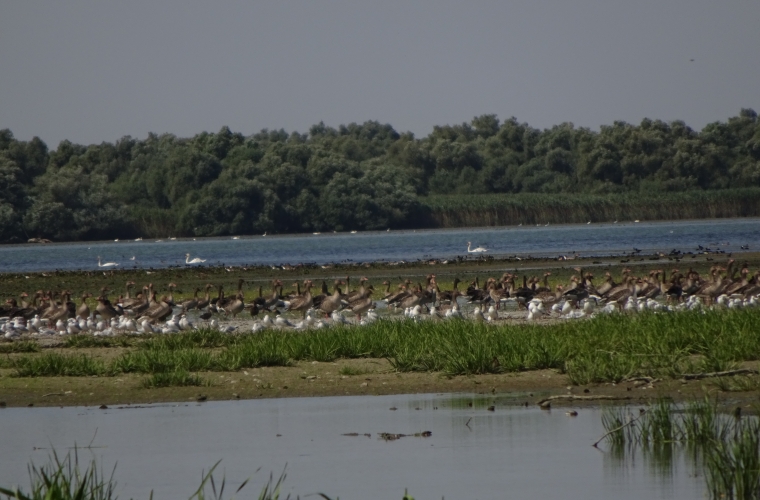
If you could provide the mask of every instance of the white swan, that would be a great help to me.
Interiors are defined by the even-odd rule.
[[[468,253],[481,253],[489,251],[486,248],[482,247],[478,247],[474,249],[471,249],[471,242],[468,241],[468,245],[467,249]]]
[[[114,267],[119,265],[118,263],[114,262],[109,262],[103,263],[101,262],[101,258],[102,257],[98,256],[98,267]]]
[[[195,259],[190,260],[190,253],[186,253],[186,259],[185,263],[188,264],[193,264],[202,263],[206,261],[206,259],[202,259],[198,257],[194,258]]]

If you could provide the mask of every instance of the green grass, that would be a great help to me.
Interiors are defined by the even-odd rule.
[[[96,462],[92,461],[86,468],[81,469],[76,450],[73,454],[69,453],[61,459],[54,451],[50,459],[50,463],[44,466],[38,467],[32,464],[29,469],[30,481],[30,489],[28,493],[23,493],[20,489],[0,488],[0,494],[9,499],[20,500],[109,500],[116,499],[115,489],[116,483],[113,478],[113,470],[109,477],[104,476],[98,467]]]
[[[740,362],[760,359],[760,339],[756,326],[760,320],[760,311],[747,309],[669,314],[605,315],[586,321],[569,321],[546,325],[492,325],[467,321],[426,322],[398,321],[380,321],[364,327],[336,327],[304,334],[295,332],[267,331],[262,334],[231,336],[205,330],[185,334],[157,337],[140,342],[140,348],[123,354],[106,364],[86,355],[68,356],[55,354],[19,355],[11,360],[18,376],[95,375],[122,373],[164,373],[178,371],[230,371],[263,366],[287,366],[294,361],[332,361],[337,359],[386,358],[397,371],[440,372],[451,375],[515,372],[551,368],[568,375],[572,383],[581,385],[600,382],[618,382],[634,376],[679,377],[684,374],[722,370],[736,366]]]
[[[0,343],[0,354],[15,353],[25,353],[38,352],[40,351],[40,347],[38,343],[33,341],[17,341],[19,342],[4,343]]]
[[[339,373],[340,375],[349,376],[354,376],[365,375],[371,373],[371,371],[365,368],[349,366],[344,366],[340,368]]]
[[[98,337],[90,335],[71,335],[64,337],[64,347],[69,348],[87,348],[120,347],[129,347],[139,342],[139,337],[134,335],[122,335],[110,337]]]
[[[117,483],[114,478],[115,466],[109,477],[105,476],[94,459],[84,466],[80,466],[77,449],[62,458],[54,451],[49,458],[49,463],[39,467],[34,464],[29,465],[29,478],[30,484],[28,493],[16,487],[0,487],[0,498],[11,500],[114,500],[118,497],[115,492]],[[236,490],[231,491],[226,488],[226,478],[215,480],[214,473],[220,462],[215,464],[209,471],[202,474],[201,484],[188,499],[197,500],[235,498],[248,485],[250,478],[245,480]],[[276,480],[272,473],[257,496],[258,500],[279,500],[286,475],[284,471]],[[233,494],[225,497],[225,492]],[[285,499],[292,498],[288,494]],[[149,498],[154,498],[152,492]],[[324,495],[319,495],[324,498],[329,498]]]
[[[100,376],[110,374],[109,368],[104,362],[84,354],[65,355],[54,353],[44,353],[39,355],[31,356],[27,355],[13,359],[11,365],[16,371],[16,375],[20,377],[70,376]]]
[[[703,469],[708,491],[713,499],[760,499],[760,419],[755,416],[739,418],[719,412],[717,404],[704,400],[680,406],[667,401],[660,401],[653,405],[642,414],[634,414],[629,407],[614,407],[605,409],[602,418],[603,425],[608,432],[605,439],[611,446],[611,451],[618,456],[626,456],[621,451],[628,447],[642,447],[650,457],[667,462],[672,459],[674,446],[682,446],[690,450],[697,466]]]
[[[165,372],[155,373],[144,379],[142,385],[146,388],[173,387],[184,386],[210,386],[210,381],[197,375],[191,374],[185,371],[175,371],[173,372]]]

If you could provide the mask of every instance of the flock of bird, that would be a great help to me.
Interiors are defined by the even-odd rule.
[[[110,289],[101,288],[94,310],[88,304],[91,293],[82,293],[79,305],[71,300],[71,292],[66,290],[58,293],[38,291],[31,298],[23,292],[20,299],[10,298],[0,309],[0,334],[9,339],[27,334],[32,336],[89,333],[96,335],[114,335],[120,333],[174,333],[193,329],[202,325],[230,333],[240,329],[226,320],[244,313],[253,317],[252,332],[258,332],[269,328],[292,329],[318,329],[337,324],[370,324],[380,317],[379,309],[385,309],[384,316],[409,318],[413,320],[463,318],[492,322],[502,319],[576,319],[605,313],[650,311],[659,312],[716,307],[736,308],[757,306],[760,293],[760,271],[751,274],[746,264],[740,268],[730,259],[726,266],[713,266],[706,277],[690,269],[685,274],[676,269],[671,271],[653,270],[645,276],[635,276],[630,269],[624,269],[619,282],[606,272],[602,283],[596,284],[594,275],[578,267],[567,285],[548,286],[551,273],[544,273],[543,278],[522,276],[521,285],[518,276],[506,272],[499,278],[489,277],[482,287],[478,277],[463,290],[459,289],[460,280],[455,278],[452,290],[440,290],[434,274],[426,276],[425,284],[406,279],[393,290],[391,281],[384,281],[382,295],[378,300],[373,286],[366,277],[361,278],[357,290],[351,290],[349,277],[334,280],[331,293],[323,280],[319,294],[312,293],[312,280],[293,283],[293,292],[285,293],[281,279],[272,280],[270,293],[265,293],[261,285],[254,300],[247,301],[243,289],[246,280],[239,279],[236,294],[227,296],[222,285],[207,284],[204,289],[196,288],[191,299],[174,302],[174,283],[168,285],[168,293],[158,298],[152,283],[133,296],[134,282],[127,282],[125,293],[113,302],[109,298]],[[301,316],[288,319],[282,315],[288,312]],[[217,296],[211,297],[213,287]],[[507,311],[508,304],[515,306]]]

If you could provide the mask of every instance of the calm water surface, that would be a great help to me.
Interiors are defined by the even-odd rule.
[[[120,498],[147,498],[152,488],[156,499],[188,498],[200,483],[201,472],[221,459],[220,470],[234,487],[252,474],[246,497],[255,497],[271,471],[276,477],[288,464],[284,492],[302,496],[319,491],[343,499],[400,499],[406,487],[415,498],[480,499],[525,498],[566,499],[704,499],[704,477],[694,477],[692,466],[678,456],[665,463],[653,463],[645,457],[625,458],[590,445],[603,434],[600,409],[580,408],[578,418],[567,417],[564,410],[547,411],[510,405],[520,398],[449,395],[401,395],[385,396],[307,398],[176,404],[124,409],[66,408],[12,408],[0,410],[4,432],[0,433],[0,485],[27,484],[27,462],[46,463],[48,451],[33,448],[54,446],[59,452],[75,444],[88,445],[97,431],[92,450],[80,450],[80,459],[98,458],[108,470],[117,462],[116,476]],[[406,437],[389,443],[378,439],[378,432],[410,433],[431,430],[431,438]],[[371,438],[342,436],[349,432],[372,433]],[[495,413],[485,409],[495,402]]]
[[[730,251],[740,251],[740,246],[749,245],[751,250],[760,250],[760,218],[635,223],[456,229],[438,230],[344,233],[333,234],[226,238],[212,238],[79,243],[6,245],[0,246],[0,272],[29,272],[59,269],[64,270],[97,269],[97,257],[101,256],[104,262],[117,262],[120,268],[159,268],[185,264],[185,254],[206,259],[205,265],[267,265],[284,264],[415,260],[429,258],[449,258],[467,254],[467,241],[472,241],[474,247],[483,246],[489,250],[487,255],[500,256],[520,255],[549,256],[577,253],[584,255],[607,255],[631,252],[634,247],[646,252],[679,250],[694,251],[698,245]]]

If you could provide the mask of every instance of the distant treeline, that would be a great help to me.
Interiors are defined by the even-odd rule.
[[[619,121],[596,132],[567,122],[542,131],[512,118],[501,124],[495,115],[476,116],[469,124],[435,127],[431,135],[420,139],[374,121],[331,128],[320,123],[304,134],[265,130],[247,137],[223,127],[218,133],[203,133],[190,138],[151,134],[144,140],[125,137],[113,143],[85,146],[62,141],[53,152],[38,137],[27,142],[15,140],[10,130],[0,130],[0,242],[19,242],[34,237],[57,241],[170,236],[209,236],[239,234],[506,224],[760,215],[760,122],[752,109],[742,109],[740,115],[695,131],[680,121],[668,123],[646,119],[636,126]]]

